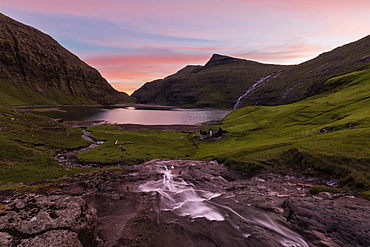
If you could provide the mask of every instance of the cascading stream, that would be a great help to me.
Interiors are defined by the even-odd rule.
[[[193,185],[187,183],[181,178],[174,176],[171,171],[165,165],[160,171],[163,175],[163,180],[147,182],[139,188],[145,192],[155,192],[161,195],[160,201],[159,210],[164,211],[171,211],[180,216],[189,216],[194,219],[203,217],[212,221],[223,221],[224,217],[212,206],[207,202],[210,200],[221,195],[201,190],[195,190]]]
[[[280,70],[279,72],[275,72],[269,75],[265,76],[261,78],[246,90],[237,100],[237,101],[234,106],[233,109],[237,109],[242,103],[245,98],[249,95],[258,87],[266,81],[271,77],[271,78],[275,78],[281,74]]]
[[[298,247],[308,247],[308,245],[299,234],[294,232],[285,226],[270,217],[262,211],[255,208],[250,205],[245,206],[243,214],[238,213],[230,205],[236,202],[220,193],[214,193],[209,191],[197,189],[194,185],[185,181],[180,177],[173,174],[172,171],[173,167],[169,168],[164,164],[158,167],[158,172],[163,174],[163,179],[156,181],[149,181],[139,187],[142,192],[153,192],[155,196],[157,213],[162,214],[168,212],[172,212],[179,219],[167,218],[168,221],[184,224],[191,224],[191,226],[185,226],[184,229],[190,229],[195,232],[197,231],[203,234],[208,234],[218,243],[223,246],[220,242],[224,241],[229,246],[275,246]],[[211,230],[207,231],[207,224],[217,230]],[[198,230],[196,224],[201,220],[201,224]]]

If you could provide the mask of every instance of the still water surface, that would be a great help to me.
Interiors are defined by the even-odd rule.
[[[138,107],[131,106],[127,107],[63,107],[59,109],[62,111],[51,111],[43,112],[42,115],[46,115],[55,118],[61,118],[65,121],[98,121],[103,123],[118,124],[131,124],[154,125],[196,125],[207,122],[214,121],[218,121],[224,118],[232,110],[208,109],[190,109],[172,108],[172,109],[149,107]]]

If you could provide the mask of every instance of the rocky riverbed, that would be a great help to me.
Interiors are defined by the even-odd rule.
[[[316,195],[308,195],[308,190],[312,184],[327,182],[314,178],[310,179],[266,173],[252,177],[232,170],[214,161],[153,160],[144,164],[108,171],[74,175],[65,182],[42,181],[38,183],[42,189],[36,194],[2,191],[0,197],[0,246],[7,246],[292,246],[370,246],[370,224],[368,220],[370,216],[370,201],[345,194],[320,193]]]

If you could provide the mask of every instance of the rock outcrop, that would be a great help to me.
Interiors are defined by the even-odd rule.
[[[308,189],[314,184],[326,183],[324,179],[279,175],[266,172],[253,177],[234,171],[214,161],[153,160],[144,164],[93,173],[76,174],[63,182],[44,181],[37,183],[43,195],[29,194],[14,194],[2,191],[0,195],[0,246],[163,246],[283,246],[278,242],[281,237],[286,237],[290,246],[295,246],[290,241],[296,240],[311,246],[333,247],[342,246],[370,246],[368,218],[370,210],[370,201],[343,193],[334,194],[323,192],[312,196]],[[226,217],[221,221],[210,221],[201,217],[193,219],[188,216],[178,216],[169,210],[158,210],[160,192],[144,192],[140,189],[143,184],[162,184],[164,174],[157,171],[165,165],[175,176],[173,180],[174,190],[177,186],[184,185],[193,192],[207,195],[220,194],[212,199],[204,199],[200,204],[209,202],[211,206]]]
[[[313,232],[327,236],[328,238],[335,239],[338,246],[367,246],[370,242],[370,234],[369,223],[365,219],[369,219],[370,215],[369,206],[370,206],[370,202],[364,199],[352,197],[347,197],[335,198],[329,193],[322,193],[314,197],[292,197],[287,199],[283,204],[284,212],[288,222],[293,223],[302,232]]]
[[[0,102],[16,105],[26,105],[31,104],[40,105],[71,104],[75,105],[84,104],[112,104],[120,102],[134,102],[126,93],[118,92],[103,78],[99,72],[82,61],[76,56],[61,46],[58,42],[48,35],[32,27],[25,25],[10,18],[0,13]]]
[[[3,205],[7,208],[5,211],[0,212],[0,240],[1,246],[51,246],[55,247],[60,246],[95,246],[96,211],[88,206],[82,197],[76,197],[61,195],[54,195],[48,196],[32,194],[28,194],[20,195],[18,194],[3,201]]]

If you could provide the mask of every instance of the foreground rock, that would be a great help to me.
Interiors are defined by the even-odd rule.
[[[144,164],[96,173],[75,175],[67,182],[57,183],[45,182],[44,189],[39,191],[45,195],[32,194],[3,196],[2,203],[6,206],[6,210],[0,213],[0,245],[37,246],[31,244],[54,243],[50,246],[284,246],[297,246],[291,242],[302,243],[298,246],[370,246],[369,231],[370,225],[368,221],[370,209],[369,201],[343,194],[320,193],[314,196],[309,194],[308,190],[312,184],[326,182],[319,179],[309,179],[265,173],[252,177],[231,170],[216,162],[169,160],[154,160]],[[195,218],[191,215],[179,216],[177,210],[164,210],[161,204],[161,192],[143,192],[143,184],[164,184],[168,182],[164,180],[165,167],[173,176],[174,186],[184,186],[195,193],[213,195],[202,201],[200,205],[207,204],[211,212],[200,212]],[[207,217],[213,217],[212,213],[220,214],[220,219],[208,220]]]
[[[85,201],[80,197],[76,197],[60,195],[44,196],[45,195],[28,194],[20,195],[18,194],[3,201],[6,206],[6,210],[0,213],[0,231],[1,229],[0,240],[1,246],[93,246],[95,241],[96,215],[96,211],[88,207]]]
[[[368,220],[370,217],[370,202],[363,199],[352,197],[342,197],[334,199],[329,197],[331,196],[327,192],[316,197],[293,197],[286,200],[283,205],[284,209],[284,214],[289,222],[293,223],[301,232],[311,233],[315,233],[320,236],[334,239],[337,244],[336,246],[369,246],[370,242],[370,224]]]

